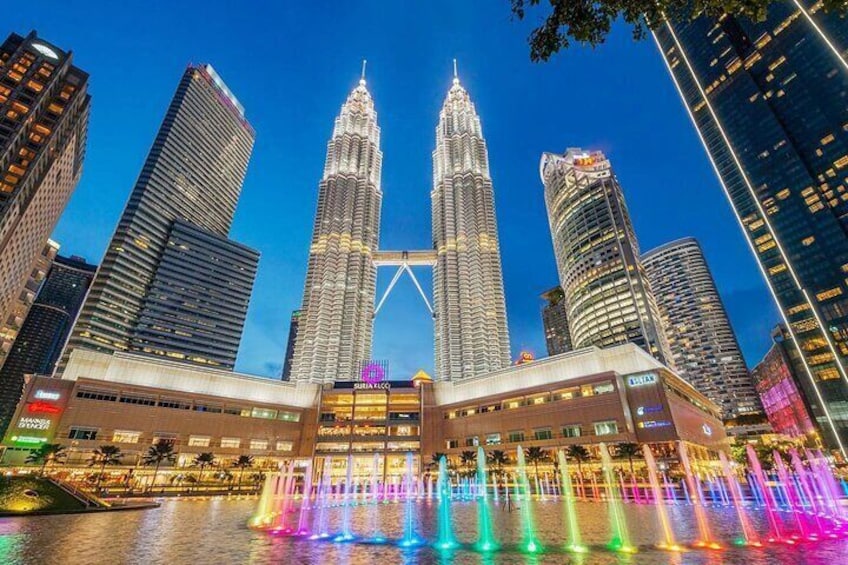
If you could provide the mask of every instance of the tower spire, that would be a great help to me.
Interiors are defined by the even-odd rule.
[[[457,60],[455,57],[453,60],[453,74],[454,76],[453,81],[454,85],[459,83],[458,74],[457,64]]]
[[[361,77],[359,83],[361,86],[365,86],[366,83],[365,76],[367,61],[368,60],[364,59],[362,60]]]

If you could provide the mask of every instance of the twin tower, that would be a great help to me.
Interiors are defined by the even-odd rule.
[[[433,155],[432,224],[432,249],[421,251],[386,251],[379,248],[380,217],[382,204],[380,130],[373,101],[363,77],[342,106],[329,143],[320,187],[291,376],[291,380],[323,383],[358,379],[358,370],[371,354],[378,266],[399,265],[398,276],[411,265],[429,265],[433,268],[434,304],[433,308],[436,379],[461,380],[509,366],[509,342],[493,191],[486,146],[479,117],[469,96],[455,75],[439,116]]]

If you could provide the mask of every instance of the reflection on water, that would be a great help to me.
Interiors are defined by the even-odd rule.
[[[762,549],[729,548],[719,552],[697,551],[675,554],[658,551],[651,547],[660,537],[653,506],[628,504],[624,509],[634,543],[641,548],[636,555],[619,555],[598,549],[584,555],[564,554],[565,528],[561,505],[555,501],[534,503],[539,538],[547,549],[542,555],[524,555],[514,549],[521,537],[520,512],[509,512],[500,506],[492,506],[493,527],[505,551],[486,556],[463,548],[444,554],[426,546],[404,550],[396,546],[315,542],[274,536],[246,528],[256,500],[166,500],[159,509],[143,511],[0,519],[0,564],[60,563],[64,564],[209,563],[275,563],[391,565],[398,563],[467,564],[604,564],[615,565],[694,564],[713,565],[726,564],[763,565],[777,563],[844,564],[848,540],[828,541],[796,547],[774,546]],[[352,515],[353,532],[365,538],[372,523],[371,512],[379,511],[382,531],[390,537],[401,537],[403,526],[403,504],[354,507]],[[578,503],[578,516],[586,545],[601,547],[608,541],[608,519],[603,504]],[[476,536],[476,507],[471,503],[457,503],[452,506],[456,537],[463,544],[473,544]],[[689,507],[672,506],[668,510],[678,540],[691,542],[698,534]],[[735,513],[729,509],[710,509],[709,516],[718,538],[731,541],[738,533]],[[429,539],[435,539],[437,503],[420,503],[418,533]],[[339,525],[339,509],[332,509],[331,524]],[[755,518],[755,526],[762,532],[767,526]]]

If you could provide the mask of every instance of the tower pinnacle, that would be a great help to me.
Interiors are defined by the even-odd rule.
[[[361,77],[359,83],[361,86],[365,86],[366,83],[365,76],[367,61],[366,59],[363,59],[362,62]]]
[[[453,84],[455,85],[459,84],[458,73],[457,64],[457,60],[455,57],[453,60],[453,75],[454,73]]]

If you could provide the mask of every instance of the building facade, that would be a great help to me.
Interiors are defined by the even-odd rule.
[[[643,254],[641,259],[657,304],[672,356],[672,361],[679,374],[698,390],[720,406],[724,420],[761,413],[762,407],[714,281],[699,244],[694,238],[684,238],[661,246]]]
[[[768,420],[775,432],[794,438],[814,439],[818,437],[818,431],[807,400],[799,386],[800,376],[797,370],[799,356],[785,327],[781,324],[772,333],[773,345],[761,361],[752,370],[751,374]]]
[[[546,302],[542,310],[542,318],[548,355],[556,355],[567,352],[573,349],[568,325],[568,318],[564,292],[561,287],[558,286],[545,292],[541,296]]]
[[[0,371],[5,365],[7,358],[11,353],[29,313],[34,304],[36,297],[50,270],[59,250],[59,244],[49,239],[41,252],[34,258],[31,270],[24,286],[16,300],[12,301],[7,308],[6,317],[0,321]]]
[[[191,66],[186,69],[108,247],[102,263],[74,329],[63,359],[62,366],[73,349],[82,348],[105,352],[139,352],[170,356],[172,352],[188,363],[226,366],[231,355],[231,336],[241,334],[241,323],[234,317],[232,326],[215,335],[226,344],[198,344],[197,339],[211,327],[222,328],[219,312],[194,311],[192,323],[184,319],[177,325],[163,319],[156,310],[156,297],[150,296],[154,286],[169,283],[157,270],[165,257],[177,252],[169,247],[177,232],[187,238],[187,224],[220,240],[220,252],[238,245],[223,242],[230,229],[254,141],[254,131],[244,117],[244,110],[211,66]],[[151,344],[155,333],[173,335],[185,331],[193,336],[177,351]],[[180,274],[181,281],[193,280],[193,291],[212,282],[203,280],[206,272],[195,265]],[[218,286],[218,293],[231,297],[231,290]],[[157,318],[162,329],[150,327]],[[182,306],[190,307],[192,298]]]
[[[172,224],[167,243],[155,272],[152,283],[139,313],[139,319],[133,340],[134,346],[143,352],[232,370],[235,364],[253,285],[258,270],[259,252],[183,220],[175,219]]]
[[[96,271],[96,267],[77,257],[67,258],[57,255],[20,330],[5,363],[0,369],[0,437],[5,431],[20,399],[24,384],[24,376],[28,374],[51,374]]]
[[[655,302],[640,260],[639,247],[621,187],[613,173],[611,164],[603,153],[571,148],[562,155],[543,153],[540,169],[555,255],[566,306],[572,344],[575,349],[594,345],[602,348],[629,342],[635,343],[666,364],[672,361]]]
[[[295,310],[292,314],[290,322],[289,331],[284,362],[283,365],[281,375],[281,380],[286,381],[291,380],[291,373],[294,354],[294,350],[297,338],[301,314],[301,310]]]
[[[359,361],[370,358],[372,341],[376,286],[376,268],[371,257],[378,247],[382,196],[380,134],[374,102],[363,78],[344,103],[336,120],[332,137],[329,141],[323,176],[319,184],[318,202],[308,263],[305,286],[291,372],[291,380],[321,383],[353,379]]]
[[[25,37],[12,33],[0,46],[0,367],[9,350],[26,312],[55,252],[48,240],[80,178],[85,151],[90,101],[87,91],[88,75],[73,65],[73,54],[44,41],[33,31]]]
[[[768,17],[759,22],[728,16],[661,25],[655,32],[655,39],[754,254],[802,356],[804,369],[801,382],[828,447],[848,454],[848,374],[845,369],[848,352],[848,214],[848,127],[848,105],[844,104],[848,83],[848,64],[844,50],[848,44],[848,27],[838,13],[825,14],[819,1],[803,0],[769,5]]]
[[[495,212],[493,187],[489,169],[487,150],[480,119],[467,92],[455,76],[440,113],[436,133],[436,147],[433,153],[432,225],[433,245],[437,258],[433,270],[435,313],[435,368],[437,380],[462,380],[509,366],[510,351],[498,234]]]

